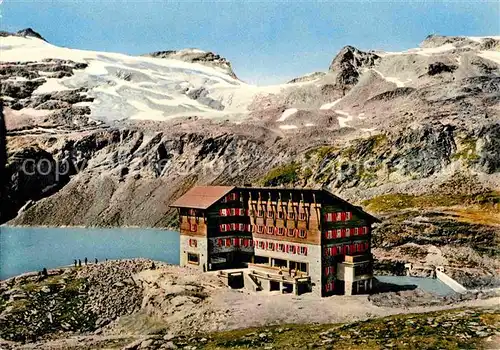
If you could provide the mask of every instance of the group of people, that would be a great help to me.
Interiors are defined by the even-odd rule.
[[[82,262],[81,259],[74,259],[74,267],[80,267],[82,266]],[[86,265],[88,264],[88,260],[86,256],[84,259],[84,264]],[[96,257],[94,263],[96,264],[98,263],[98,259]],[[106,261],[108,260],[107,258]]]

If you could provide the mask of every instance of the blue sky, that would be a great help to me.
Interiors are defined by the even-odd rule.
[[[153,51],[194,47],[216,52],[230,60],[237,75],[245,81],[260,84],[281,82],[313,71],[326,70],[335,54],[345,45],[352,45],[362,49],[400,50],[415,47],[430,33],[449,35],[500,35],[500,2],[481,2],[477,1],[451,2],[423,1],[415,2],[347,1],[343,2],[291,1],[219,1],[83,0],[76,1],[20,0],[4,0],[1,6],[1,29],[11,31],[32,27],[43,35],[49,42],[61,46],[76,48],[139,54]]]

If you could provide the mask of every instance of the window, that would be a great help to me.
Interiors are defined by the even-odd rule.
[[[306,214],[305,212],[301,212],[300,214],[299,212],[299,220],[305,221],[306,219]]]
[[[287,236],[290,237],[295,237],[295,236],[297,229],[288,229]]]
[[[226,238],[225,241],[225,245],[226,247],[230,247],[231,245],[231,240],[230,238]]]
[[[345,213],[346,217],[346,221],[352,220],[352,212],[347,212]]]
[[[299,237],[302,238],[306,238],[307,234],[307,231],[302,229],[300,230],[299,231]]]
[[[268,211],[268,217],[272,218],[273,216],[274,218],[274,214],[273,211]]]
[[[281,227],[278,229],[278,234],[279,236],[283,236],[285,232],[285,229]]]
[[[195,239],[189,239],[189,246],[192,247],[197,247],[197,240]]]
[[[325,268],[325,275],[330,276],[328,275],[333,275],[335,274],[335,270],[334,266],[328,266],[326,267]]]
[[[307,247],[300,247],[299,250],[299,254],[302,255],[307,255]]]
[[[285,250],[285,244],[281,243],[277,244],[277,251],[280,252],[284,252]]]
[[[197,232],[198,227],[197,224],[190,224],[190,231],[193,232]]]
[[[333,222],[337,220],[335,220],[336,218],[336,213],[326,213],[324,217],[326,222]]]
[[[264,233],[264,226],[258,226],[258,232],[260,233]]]
[[[288,214],[288,218],[293,220],[294,218],[295,220],[295,213],[293,212],[289,212]]]
[[[199,255],[194,253],[188,253],[187,255],[188,263],[193,264],[199,265]]]
[[[279,219],[283,219],[284,215],[283,211],[279,211],[278,213],[278,217]]]
[[[325,255],[328,256],[335,256],[337,255],[339,250],[338,250],[336,246],[331,246],[333,247],[329,247],[325,248]]]
[[[268,242],[267,245],[267,250],[272,250],[273,252],[275,248],[275,244],[272,242]]]
[[[297,252],[296,246],[294,245],[287,245],[286,249],[288,253],[292,254],[296,254]]]
[[[273,234],[273,227],[269,226],[267,228],[267,234]]]
[[[258,212],[258,216],[261,217],[265,216],[264,215],[264,211],[263,210],[259,210]]]
[[[326,292],[330,292],[334,291],[335,288],[334,283],[335,282],[329,282],[325,284],[325,290]]]
[[[259,248],[261,249],[265,249],[265,245],[266,246],[264,241],[259,241]]]

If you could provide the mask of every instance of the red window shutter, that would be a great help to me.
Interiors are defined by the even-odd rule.
[[[369,248],[369,243],[367,242],[365,242],[364,247],[365,245],[365,250],[368,250]]]
[[[227,247],[231,246],[231,240],[232,239],[228,238],[226,240],[226,245]]]
[[[218,239],[218,246],[221,247],[222,245],[222,239]]]

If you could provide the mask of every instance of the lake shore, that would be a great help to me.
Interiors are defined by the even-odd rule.
[[[73,227],[69,228],[39,227],[17,227],[5,226],[0,229],[0,245],[2,249],[0,256],[0,280],[8,278],[31,271],[40,271],[44,268],[49,269],[73,264],[75,259],[80,260],[83,265],[86,257],[89,262],[119,259],[148,258],[174,264],[179,263],[179,232],[165,230],[122,228],[107,229],[103,228],[94,229]]]
[[[27,274],[0,282],[1,299],[0,336],[6,342],[15,342],[16,346],[26,343],[48,349],[53,348],[52,341],[83,336],[82,345],[94,338],[104,337],[110,339],[119,335],[122,341],[142,339],[153,334],[162,334],[162,344],[175,338],[253,327],[292,323],[299,324],[353,322],[400,314],[420,313],[458,308],[491,307],[500,304],[498,296],[465,300],[450,304],[424,305],[413,307],[380,307],[371,302],[369,297],[365,295],[322,298],[309,294],[298,296],[228,289],[216,273],[202,273],[197,270],[167,264],[146,259],[125,259],[92,264],[78,268],[71,267],[51,270],[46,277],[35,274]]]

